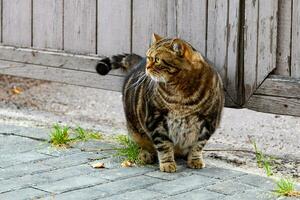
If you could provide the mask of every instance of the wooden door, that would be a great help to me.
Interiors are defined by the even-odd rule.
[[[254,38],[251,42],[252,46],[247,46],[245,49],[245,75],[246,107],[260,111],[273,113],[295,115],[300,116],[300,33],[300,1],[296,0],[279,0],[278,5],[278,25],[276,33],[277,33],[277,45],[276,52],[272,52],[273,57],[259,61],[261,48],[259,46],[262,44],[271,45],[266,43],[261,42],[258,35],[258,40]],[[258,54],[257,61],[253,60],[253,52],[259,53]],[[248,38],[247,39],[251,37],[251,31],[247,30],[246,33]],[[256,40],[258,43],[258,51],[256,52],[255,44]],[[249,15],[249,19],[253,19],[253,15]],[[252,34],[256,35],[256,30],[253,30]],[[265,39],[272,35],[267,34]],[[246,27],[248,23],[246,14]],[[257,72],[256,76],[252,73],[256,71]],[[252,5],[252,0],[248,2]],[[265,66],[263,70],[259,69]],[[255,24],[253,29],[256,29]],[[262,3],[267,1],[263,0]],[[255,6],[258,6],[256,2]]]

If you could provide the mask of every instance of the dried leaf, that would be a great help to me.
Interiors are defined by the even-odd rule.
[[[94,168],[105,168],[105,167],[104,163],[99,162],[97,163],[93,163],[90,165]]]
[[[14,86],[11,90],[12,93],[15,94],[20,94],[22,91],[22,89],[18,87]]]
[[[124,160],[121,164],[121,166],[125,168],[130,167],[131,167],[135,164],[127,160],[125,162]]]

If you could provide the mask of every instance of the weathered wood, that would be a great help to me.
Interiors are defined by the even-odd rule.
[[[278,5],[279,5],[278,10],[278,33],[277,42],[278,46],[277,49],[277,53],[276,70],[273,72],[275,73],[273,74],[290,76],[290,70],[291,48],[291,34],[292,26],[291,28],[292,18],[292,0],[279,0]]]
[[[206,9],[206,5],[207,1],[205,0],[190,0],[188,3],[184,0],[178,0],[177,11],[177,33],[179,37],[191,43],[195,49],[196,48],[199,51],[205,55],[206,45]]]
[[[5,45],[9,45],[21,47],[30,47],[31,45],[31,9],[31,0],[3,0],[3,17],[2,15],[3,23],[3,42]]]
[[[63,48],[63,1],[59,0],[33,0],[33,48],[42,48],[57,49],[59,50]]]
[[[296,78],[300,78],[300,35],[300,1],[298,0],[294,0],[293,3],[293,15],[292,34],[292,51],[291,72],[291,76]]]
[[[85,54],[87,53],[94,54],[96,53],[96,17],[97,19],[96,12],[96,0],[65,0],[64,3],[64,50],[74,53]]]
[[[249,0],[245,0],[245,9],[244,42],[244,81],[245,101],[247,101],[253,93],[255,90],[257,85],[256,80],[257,58],[257,46],[258,24],[258,1]]]
[[[115,0],[111,1],[103,0],[99,0],[98,3],[98,54],[108,56],[119,53],[129,53],[131,50],[131,0]]]
[[[277,76],[273,75],[273,76],[268,77],[262,84],[255,92],[255,94],[284,97],[293,98],[299,98],[300,100],[300,80],[298,79],[282,76]]]
[[[156,33],[162,36],[167,36],[167,22],[168,18],[166,13],[167,9],[168,1],[164,0],[149,0],[145,1],[137,0],[133,0],[133,17],[132,48],[133,52],[138,54],[144,56],[151,42],[151,37],[152,33]]]
[[[207,58],[212,61],[223,79],[224,85],[227,85],[226,72],[227,74],[227,42],[228,32],[227,27],[228,21],[227,17],[228,9],[228,1],[220,0],[208,0],[208,20],[207,43]]]
[[[54,52],[38,50],[26,49],[21,48],[5,47],[0,47],[0,60],[12,61],[22,63],[39,65],[50,66],[59,68],[63,68],[89,72],[95,72],[95,67],[101,58],[97,56],[88,56],[71,54],[59,52]],[[125,74],[120,70],[111,70],[111,74],[122,76]]]
[[[300,99],[279,97],[260,95],[253,95],[249,100],[245,107],[258,111],[270,113],[289,115],[300,116]]]
[[[240,52],[239,45],[239,38],[240,20],[241,20],[240,15],[240,1],[238,0],[231,0],[227,2],[229,3],[228,7],[228,30],[227,53],[227,60],[226,85],[226,89],[229,94],[233,100],[234,101],[239,104],[242,104],[241,100],[242,95],[239,86],[239,80],[243,78],[240,76],[243,76],[242,71],[238,71],[239,61],[238,57]]]
[[[259,26],[258,35],[258,58],[257,71],[257,86],[264,81],[264,80],[269,74],[276,66],[276,59],[277,27],[277,6],[278,2],[273,0],[263,0],[259,2],[259,18],[258,23],[259,21],[258,28]]]
[[[101,76],[96,73],[87,72],[71,70],[58,68],[49,67],[38,65],[34,65],[18,63],[4,61],[0,61],[0,66],[8,66],[8,68],[0,69],[0,74],[6,74],[16,76],[31,78],[46,80],[77,85],[110,90],[117,91],[121,91],[123,81],[125,77],[115,76],[111,75]]]
[[[177,35],[177,28],[178,30],[177,23],[177,1],[171,0],[166,0],[167,2],[167,36],[170,37],[176,37]]]

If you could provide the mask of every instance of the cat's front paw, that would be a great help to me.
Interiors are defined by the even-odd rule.
[[[164,163],[160,163],[160,171],[169,173],[173,173],[176,172],[176,163],[174,162],[168,162]]]
[[[203,159],[195,159],[191,160],[188,160],[187,164],[189,168],[196,169],[201,169],[205,167],[205,163],[204,163]]]

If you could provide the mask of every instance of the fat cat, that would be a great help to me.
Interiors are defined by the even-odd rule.
[[[128,70],[128,74],[123,85],[123,103],[127,124],[128,134],[141,148],[140,159],[145,163],[152,163],[158,158],[160,170],[164,172],[176,172],[176,166],[175,157],[180,156],[186,157],[188,167],[198,169],[205,167],[202,152],[205,145],[216,129],[219,125],[224,104],[224,97],[222,81],[219,75],[213,67],[188,43],[178,38],[163,38],[153,33],[152,44],[146,53],[146,58],[133,54],[126,54],[113,56],[109,58],[104,58],[96,67],[98,73],[105,75],[112,69],[121,68]]]

